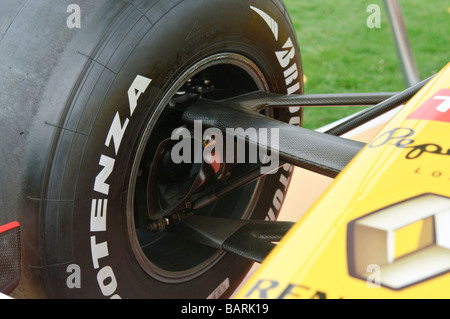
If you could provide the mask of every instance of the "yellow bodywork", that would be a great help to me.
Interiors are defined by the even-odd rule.
[[[405,106],[369,144],[364,148],[338,177],[322,196],[282,240],[238,293],[235,298],[450,298],[450,79],[450,63],[418,93]]]

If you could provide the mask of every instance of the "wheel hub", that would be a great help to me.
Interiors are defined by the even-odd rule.
[[[133,252],[141,267],[151,276],[161,281],[174,283],[187,281],[202,274],[213,266],[225,255],[224,251],[187,240],[180,236],[177,225],[194,213],[192,201],[215,184],[249,170],[248,164],[238,164],[231,170],[227,164],[219,165],[205,163],[204,159],[199,163],[186,163],[174,164],[170,155],[175,143],[170,138],[175,129],[187,128],[183,122],[180,108],[204,98],[216,100],[224,99],[255,91],[267,91],[268,87],[261,72],[251,61],[240,55],[229,53],[225,53],[209,57],[192,66],[179,78],[173,84],[162,99],[149,120],[138,146],[131,172],[128,194],[128,231]],[[233,200],[224,198],[195,210],[195,215],[213,216],[224,218],[248,219],[256,202],[261,186],[256,182],[240,189],[232,196]],[[191,140],[202,145],[201,152],[215,141],[202,136],[202,141]]]
[[[232,164],[228,165],[220,158],[216,155],[208,160],[196,164],[193,160],[189,163],[174,163],[172,156],[174,141],[169,138],[161,142],[157,150],[151,166],[147,184],[147,199],[149,224],[148,225],[149,230],[153,232],[166,230],[182,219],[191,215],[193,209],[192,204],[192,196],[197,193],[209,185],[223,180],[226,175],[225,170],[230,173]],[[202,141],[192,141],[191,145],[199,142],[203,147],[197,151],[201,152],[215,142],[207,139]],[[197,157],[194,153],[193,158]]]

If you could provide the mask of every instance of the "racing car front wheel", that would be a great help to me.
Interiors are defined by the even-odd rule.
[[[259,90],[281,93],[302,93],[301,61],[295,34],[281,0],[245,1],[149,0],[143,1],[79,0],[75,6],[69,1],[38,0],[32,1],[7,0],[0,3],[0,71],[1,161],[0,224],[18,219],[22,228],[22,278],[12,296],[20,298],[188,298],[229,297],[248,271],[252,263],[239,256],[189,241],[177,235],[177,230],[163,231],[165,214],[180,203],[189,208],[188,196],[202,165],[188,164],[176,166],[168,160],[172,133],[187,127],[183,122],[179,105],[200,99],[220,100]],[[288,165],[274,173],[239,189],[192,213],[198,215],[242,219],[276,219],[292,171]],[[300,123],[301,109],[295,108],[271,111],[266,114],[295,125]],[[227,177],[237,176],[253,168],[251,163],[240,163],[227,172]],[[154,200],[158,201],[164,212],[155,210]],[[148,216],[155,217],[153,227],[146,221]]]

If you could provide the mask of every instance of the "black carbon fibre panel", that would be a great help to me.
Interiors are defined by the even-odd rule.
[[[266,147],[273,152],[278,152],[280,160],[315,172],[330,177],[335,177],[354,157],[364,146],[365,144],[291,125],[266,117],[245,107],[241,103],[237,105],[231,100],[219,102],[206,100],[203,99],[188,107],[183,114],[183,121],[188,122],[201,121],[202,126],[218,128],[224,133],[228,129],[242,128],[242,130],[234,130],[234,134],[250,143],[254,143]],[[267,142],[261,140],[261,135],[250,134],[253,128],[259,133],[259,129],[267,129]],[[278,145],[270,142],[272,137],[278,141]],[[278,139],[274,134],[279,133]]]
[[[201,216],[192,216],[182,222],[179,229],[179,233],[185,238],[214,248],[221,249],[257,262],[261,263],[275,246],[274,242],[280,241],[285,234],[290,230],[294,223],[285,221],[265,221],[225,219]]]

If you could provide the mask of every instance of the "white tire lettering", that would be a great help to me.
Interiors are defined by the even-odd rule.
[[[106,224],[107,204],[108,200],[107,199],[101,200],[93,199],[92,201],[91,208],[90,231],[93,232],[99,232],[106,231]]]
[[[130,116],[126,118],[122,124],[119,112],[117,111],[114,118],[111,123],[108,133],[105,140],[105,146],[109,148],[113,141],[115,154],[117,157],[120,146],[133,114],[137,106],[138,101],[141,96],[148,88],[152,80],[142,76],[137,75],[127,92],[128,96]],[[113,269],[108,265],[104,266],[100,268],[100,261],[106,260],[105,258],[109,256],[108,241],[97,243],[97,236],[90,236],[92,262],[94,269],[101,269],[97,273],[97,279],[98,285],[103,295],[115,299],[121,298],[116,292],[118,285]],[[108,199],[92,199],[91,205],[90,222],[90,232],[100,234],[107,231],[107,221]],[[109,196],[110,185],[106,182],[113,172],[115,164],[115,159],[102,154],[99,161],[99,165],[103,167],[99,174],[95,178],[93,190],[98,193]]]
[[[283,45],[281,50],[275,52],[275,55],[281,67],[282,68],[288,95],[298,92],[301,88],[299,77],[299,66],[295,61],[291,64],[296,55],[296,51],[291,38],[289,37]],[[265,220],[276,220],[276,212],[278,212],[281,207],[285,192],[289,183],[290,175],[292,171],[292,165],[286,165],[282,168],[287,172],[287,175],[280,174],[280,178],[279,181],[281,185],[275,193],[272,202],[272,207],[270,207]],[[269,26],[273,33],[276,28],[276,35],[275,39],[278,41],[279,34],[277,22],[265,12],[257,8],[250,6],[252,10],[258,13]],[[289,107],[289,112],[293,115],[289,120],[289,124],[294,125],[300,125],[302,119],[296,113],[300,111],[300,107]]]
[[[285,80],[287,85],[289,85],[295,80],[298,78],[298,68],[296,63],[295,63],[285,71],[284,72]]]
[[[103,242],[99,244],[97,244],[96,240],[96,236],[91,236],[91,248],[93,265],[95,269],[96,269],[100,268],[99,264],[99,260],[108,256],[109,256],[109,254],[107,242]]]
[[[110,146],[111,140],[113,140],[115,148],[115,155],[117,155],[124,133],[129,123],[128,117],[125,121],[123,127],[121,124],[119,112],[117,112],[115,117],[112,123],[106,139],[105,144],[108,148]]]
[[[137,102],[142,93],[144,93],[152,81],[152,80],[142,76],[138,75],[137,76],[128,91],[129,102],[130,112],[130,117],[132,116],[134,112],[137,105]]]
[[[282,67],[283,68],[287,68],[291,60],[295,57],[295,51],[291,38],[288,38],[288,39],[282,48],[287,50],[277,51],[276,54],[278,61]]]
[[[109,266],[105,266],[98,272],[97,276],[97,280],[101,291],[104,296],[111,296],[116,291],[117,287],[117,282],[113,271],[111,267]]]
[[[115,160],[107,156],[103,155],[102,155],[99,162],[99,165],[103,166],[103,168],[99,174],[95,177],[94,191],[107,195],[109,194],[109,184],[106,183],[106,181],[113,171],[115,162]]]
[[[275,38],[275,40],[278,40],[278,23],[271,17],[268,14],[261,10],[255,7],[251,6],[250,7],[250,8],[259,14],[264,20],[267,24],[271,30]]]

